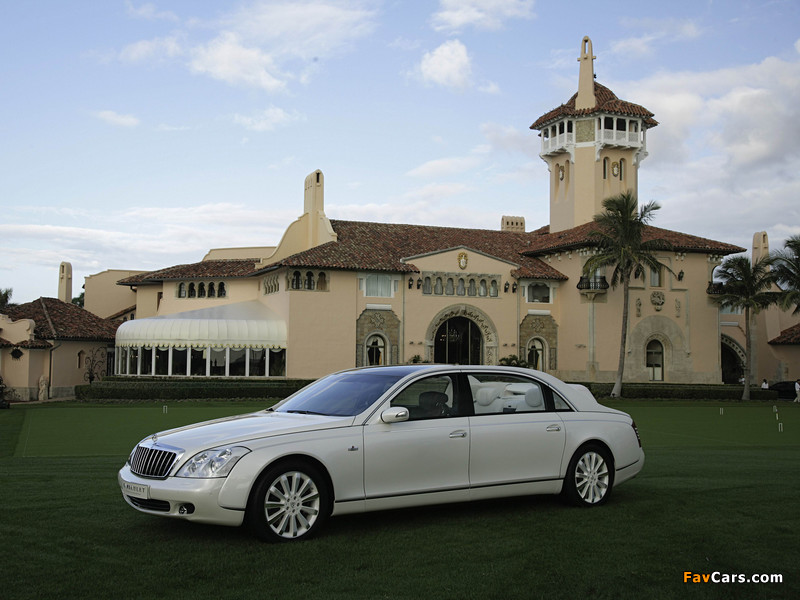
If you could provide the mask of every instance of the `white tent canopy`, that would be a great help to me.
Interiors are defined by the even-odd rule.
[[[268,308],[256,301],[250,301],[124,322],[118,329],[116,335],[116,345],[126,347],[134,346],[157,347],[206,347],[261,348],[287,348],[287,330],[285,321]]]

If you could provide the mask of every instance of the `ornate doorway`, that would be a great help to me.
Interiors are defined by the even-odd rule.
[[[434,362],[448,364],[482,364],[483,348],[483,337],[479,328],[474,322],[465,317],[453,317],[444,321],[437,330],[434,339]]]

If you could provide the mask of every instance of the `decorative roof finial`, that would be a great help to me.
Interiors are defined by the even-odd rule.
[[[593,62],[596,57],[593,55],[591,39],[586,35],[581,42],[581,54],[578,60],[580,64],[578,92],[575,105],[575,109],[590,109],[595,107],[596,101],[594,90],[594,73]]]

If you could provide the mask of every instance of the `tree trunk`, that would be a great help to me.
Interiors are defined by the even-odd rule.
[[[627,276],[623,280],[623,299],[622,322],[622,328],[620,342],[619,356],[617,373],[615,383],[611,393],[611,397],[621,397],[622,384],[626,346],[628,319],[629,291],[629,282]]]
[[[746,340],[744,374],[744,386],[742,400],[746,401],[750,400],[751,361],[751,353],[752,347],[751,338],[750,307],[745,307],[745,334]]]

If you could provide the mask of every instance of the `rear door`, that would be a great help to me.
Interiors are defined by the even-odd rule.
[[[565,445],[566,434],[563,421],[552,408],[550,390],[541,382],[522,376],[488,371],[484,373],[472,372],[467,375],[469,392],[473,398],[474,416],[469,418],[471,443],[470,448],[469,480],[471,488],[559,479],[560,468]]]

